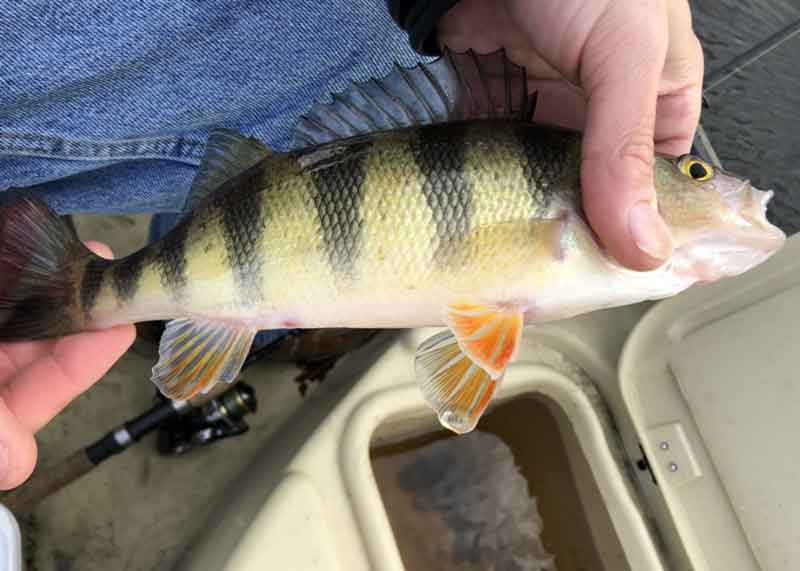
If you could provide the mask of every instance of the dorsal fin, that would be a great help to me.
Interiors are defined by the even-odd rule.
[[[479,118],[506,118],[531,122],[535,109],[535,95],[528,94],[526,69],[511,62],[502,49],[489,54],[480,55],[471,50],[458,53],[445,48],[443,56],[431,62],[419,64],[412,68],[395,67],[386,77],[353,84],[344,92],[333,95],[332,103],[318,103],[305,115],[300,118],[293,135],[293,146],[300,148],[363,134],[407,127]]]
[[[256,139],[248,138],[228,129],[218,129],[211,132],[207,142],[205,154],[202,160],[185,201],[183,210],[184,214],[193,210],[207,197],[224,183],[253,166],[269,155],[271,151]]]

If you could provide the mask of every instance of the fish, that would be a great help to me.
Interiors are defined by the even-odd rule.
[[[274,151],[255,138],[227,129],[213,129],[178,223],[167,235],[126,257],[108,261],[88,251],[70,226],[35,195],[10,200],[0,211],[0,341],[11,342],[55,337],[142,321],[167,321],[151,380],[169,399],[184,400],[236,379],[257,331],[268,329],[366,328],[371,329],[442,328],[419,345],[412,366],[423,398],[443,426],[460,435],[474,429],[495,395],[510,364],[516,359],[525,328],[602,309],[674,296],[696,284],[737,276],[761,264],[782,247],[787,236],[767,220],[766,209],[774,191],[755,189],[748,180],[693,155],[654,155],[653,174],[658,208],[674,237],[674,254],[655,270],[637,271],[624,267],[605,251],[581,208],[581,132],[534,121],[537,95],[528,93],[526,71],[500,51],[486,54],[446,51],[440,58],[409,68],[397,65],[383,77],[355,83],[328,101],[320,101],[298,120],[290,150]]]

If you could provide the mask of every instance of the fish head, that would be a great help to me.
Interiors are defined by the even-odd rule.
[[[713,165],[694,155],[687,154],[675,157],[658,156],[656,160],[655,181],[659,210],[672,233],[676,245],[671,263],[677,273],[693,277],[700,282],[711,282],[722,278],[741,274],[762,263],[782,247],[786,239],[785,233],[768,221],[766,214],[767,205],[774,195],[773,191],[755,189],[748,180]]]

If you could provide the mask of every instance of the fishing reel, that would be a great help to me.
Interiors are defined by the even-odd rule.
[[[193,408],[184,414],[170,419],[159,427],[157,442],[157,451],[163,455],[182,455],[198,447],[206,446],[214,442],[246,433],[250,429],[244,417],[257,411],[257,401],[255,391],[252,387],[240,381],[228,390],[202,406]]]

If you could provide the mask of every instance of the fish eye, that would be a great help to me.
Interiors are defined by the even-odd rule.
[[[683,174],[690,177],[697,182],[703,182],[711,179],[714,175],[714,170],[712,166],[706,162],[695,157],[686,155],[678,161],[679,168]]]

